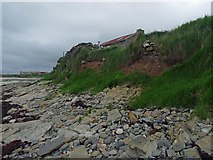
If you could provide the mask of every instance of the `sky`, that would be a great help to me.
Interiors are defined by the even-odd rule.
[[[28,3],[20,2],[16,3],[12,2],[10,3],[6,2],[2,3],[2,56],[2,65],[0,69],[4,73],[18,73],[21,71],[51,71],[56,64],[58,59],[63,55],[63,53],[79,43],[84,42],[89,42],[96,43],[99,41],[103,42],[127,34],[133,33],[139,28],[145,30],[145,33],[149,33],[153,31],[161,31],[174,29],[184,23],[211,14],[211,6],[210,2],[201,2],[195,1],[193,2],[148,2],[126,3],[119,3],[107,2],[103,3],[93,2],[77,2],[67,2],[59,3],[47,2],[43,3],[35,2]]]

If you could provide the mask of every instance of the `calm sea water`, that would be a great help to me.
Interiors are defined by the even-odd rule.
[[[20,83],[25,82],[32,82],[40,79],[38,78],[24,78],[10,77],[1,77],[0,80],[0,86],[6,84]]]

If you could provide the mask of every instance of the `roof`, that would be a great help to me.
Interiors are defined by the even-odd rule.
[[[121,42],[127,39],[128,39],[134,35],[136,33],[131,33],[133,34],[126,35],[112,40],[105,42],[99,45],[102,46],[107,46],[115,44],[119,42]]]

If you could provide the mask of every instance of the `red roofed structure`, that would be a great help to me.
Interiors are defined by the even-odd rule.
[[[143,30],[139,29],[138,29],[136,33],[129,34],[115,39],[108,41],[105,42],[99,45],[102,47],[104,47],[111,46],[116,44],[120,44],[131,39],[134,39],[136,36],[137,38],[137,36],[139,32],[143,32]]]

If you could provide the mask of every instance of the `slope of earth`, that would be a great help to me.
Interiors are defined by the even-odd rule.
[[[158,59],[159,58],[146,58],[148,59],[143,59],[136,61],[132,64],[129,66],[127,66],[122,69],[125,73],[140,72],[147,74],[151,76],[159,76],[163,73],[168,69],[171,67],[171,66],[167,64],[163,61]]]

